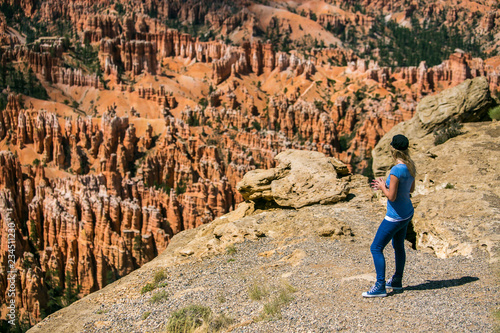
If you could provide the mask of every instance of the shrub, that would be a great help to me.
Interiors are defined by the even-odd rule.
[[[197,305],[190,305],[177,311],[173,312],[168,321],[166,330],[170,333],[190,333],[205,323],[208,324],[210,317],[211,319],[212,312],[210,308],[205,306]]]
[[[248,288],[248,292],[250,299],[257,301],[258,301],[270,294],[269,291],[266,285],[263,285],[256,282],[255,282]]]
[[[144,312],[142,316],[142,320],[144,320],[148,318],[151,313],[150,311],[145,311],[147,312]]]
[[[318,100],[316,100],[315,99],[314,104],[316,108],[317,109],[321,111],[324,109],[324,105],[322,101]],[[317,82],[319,82],[318,80]]]
[[[497,106],[492,108],[491,108],[488,113],[491,119],[494,120],[500,120],[500,105]]]
[[[153,290],[159,287],[164,287],[168,285],[167,281],[163,281],[167,278],[167,274],[164,270],[160,270],[155,273],[154,277],[153,282],[149,283],[142,287],[141,292],[141,294],[143,294]]]
[[[154,283],[157,284],[163,280],[165,280],[167,277],[165,270],[159,270],[161,271],[157,271],[154,276]]]
[[[262,130],[261,129],[261,127],[260,123],[255,120],[252,123],[252,127],[258,131]]]
[[[278,297],[276,297],[264,305],[263,312],[261,316],[261,319],[269,319],[274,318],[281,319],[281,304]]]
[[[176,195],[180,195],[186,192],[187,186],[182,180],[181,180],[178,184],[175,189]]]
[[[210,320],[209,329],[210,332],[218,332],[226,328],[227,328],[235,322],[235,320],[231,317],[230,317],[223,313],[221,313],[215,317]]]
[[[166,281],[160,281],[162,282],[158,283],[157,287],[160,288],[162,288],[168,286],[168,282]]]
[[[230,255],[233,255],[237,253],[237,250],[234,244],[233,244],[226,246],[226,253]]]
[[[457,120],[453,119],[444,127],[434,132],[434,144],[437,145],[441,144],[445,142],[449,139],[457,136],[464,133],[461,130],[463,126],[463,125],[458,122]]]
[[[263,311],[261,314],[260,319],[264,320],[273,318],[280,319],[282,318],[281,309],[282,307],[292,301],[294,298],[289,290],[282,288],[278,295],[274,296],[271,300],[264,305]]]
[[[156,303],[161,302],[167,300],[169,295],[168,295],[167,291],[163,290],[155,294],[150,298],[149,302],[152,303]]]
[[[455,186],[453,184],[449,183],[447,183],[445,187],[445,189],[454,189]]]
[[[201,107],[202,105],[203,110],[204,109],[208,106],[208,102],[206,98],[201,98],[198,103]]]
[[[146,285],[142,287],[141,292],[141,294],[143,294],[153,290],[156,289],[157,286],[153,283],[147,283]]]

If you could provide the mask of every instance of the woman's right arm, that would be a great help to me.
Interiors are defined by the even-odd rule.
[[[372,182],[372,187],[376,190],[381,190],[386,197],[392,202],[396,200],[398,187],[399,183],[399,179],[394,175],[390,174],[390,181],[389,188],[387,188],[385,182],[382,178],[376,179]]]

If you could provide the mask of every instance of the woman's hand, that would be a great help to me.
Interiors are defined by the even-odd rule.
[[[371,184],[372,189],[376,191],[382,189],[384,186],[385,188],[385,182],[383,178],[377,178],[379,179],[374,179]]]

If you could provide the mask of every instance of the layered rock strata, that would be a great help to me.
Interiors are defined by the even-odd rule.
[[[31,67],[33,71],[46,81],[51,83],[74,86],[100,88],[104,87],[97,74],[87,74],[80,69],[74,68],[68,68],[64,67],[60,55],[62,55],[63,49],[62,44],[54,44],[47,50],[36,51],[29,49],[24,46],[16,48],[12,48],[7,50],[1,54],[1,59],[2,63],[17,62],[26,63]]]

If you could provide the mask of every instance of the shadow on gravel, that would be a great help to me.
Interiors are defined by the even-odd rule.
[[[429,280],[425,283],[413,286],[409,286],[404,288],[405,291],[414,290],[429,290],[446,288],[458,286],[480,280],[476,277],[465,276],[458,279],[442,280]]]

